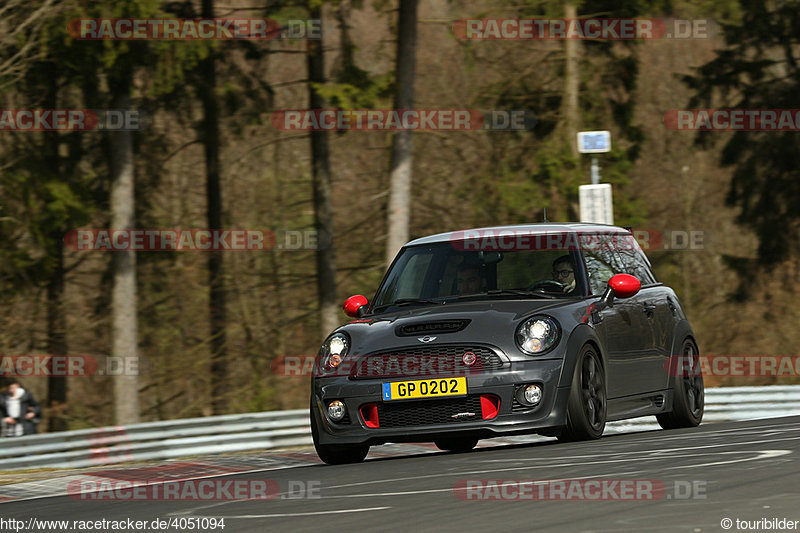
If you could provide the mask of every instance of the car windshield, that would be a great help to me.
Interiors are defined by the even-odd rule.
[[[443,304],[456,299],[491,299],[500,297],[535,298],[564,298],[585,295],[583,270],[580,263],[580,257],[576,251],[552,250],[534,250],[472,251],[453,242],[406,247],[398,257],[385,277],[374,299],[372,312],[379,312],[393,306],[426,305]]]

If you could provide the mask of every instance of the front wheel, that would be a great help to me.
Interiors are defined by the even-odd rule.
[[[358,463],[363,461],[369,452],[369,446],[365,445],[324,445],[319,443],[319,431],[314,410],[313,399],[312,400],[310,410],[312,437],[316,451],[320,459],[327,464],[332,465]]]
[[[657,415],[657,420],[662,429],[673,429],[699,426],[704,412],[704,384],[700,366],[698,349],[691,339],[685,339],[681,356],[683,364],[674,366],[681,368],[677,375],[670,377],[670,385],[673,395],[673,407],[671,412]]]
[[[571,387],[567,410],[567,423],[558,438],[562,441],[575,441],[597,439],[602,436],[605,425],[607,410],[607,402],[604,372],[600,359],[595,349],[591,345],[587,345],[582,348],[577,361]]]

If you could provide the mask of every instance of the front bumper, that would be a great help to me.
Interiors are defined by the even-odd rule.
[[[435,398],[415,400],[397,400],[384,402],[381,395],[383,382],[428,379],[423,377],[355,379],[347,377],[315,377],[312,382],[311,413],[319,430],[319,444],[360,444],[375,445],[390,442],[426,442],[445,436],[461,435],[488,438],[502,435],[531,433],[554,434],[566,423],[566,412],[570,387],[558,387],[564,359],[554,359],[507,363],[504,368],[485,373],[467,376],[467,398]],[[478,411],[475,416],[453,417],[463,410],[458,406],[483,395],[492,395],[500,399],[499,411],[494,418],[485,421]],[[362,405],[374,403],[384,412],[402,413],[406,406],[410,416],[392,416],[393,425],[388,427],[368,428],[359,410]],[[543,390],[542,401],[536,407],[526,407],[514,399],[515,388],[526,384],[539,384]],[[345,404],[348,416],[340,423],[331,422],[325,414],[325,407],[331,400],[342,400]],[[434,416],[418,417],[415,413],[426,412],[429,405]],[[453,413],[441,418],[451,404]]]

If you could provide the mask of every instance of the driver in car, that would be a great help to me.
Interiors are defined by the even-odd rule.
[[[462,264],[459,268],[457,274],[457,291],[459,295],[476,294],[484,291],[486,287],[486,281],[481,275],[479,266],[472,264]]]
[[[566,293],[570,293],[575,289],[576,283],[574,266],[570,255],[565,255],[556,259],[553,264],[553,279],[558,282],[564,285],[563,292]]]

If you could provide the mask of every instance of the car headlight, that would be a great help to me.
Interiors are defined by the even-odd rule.
[[[555,346],[558,342],[560,334],[560,329],[558,323],[552,318],[545,316],[537,316],[529,319],[520,324],[515,335],[517,345],[525,354],[536,355],[546,352]]]
[[[349,353],[350,343],[348,336],[343,333],[335,333],[328,338],[323,344],[322,349],[323,360],[326,368],[330,369],[335,368],[339,365],[344,357]]]

